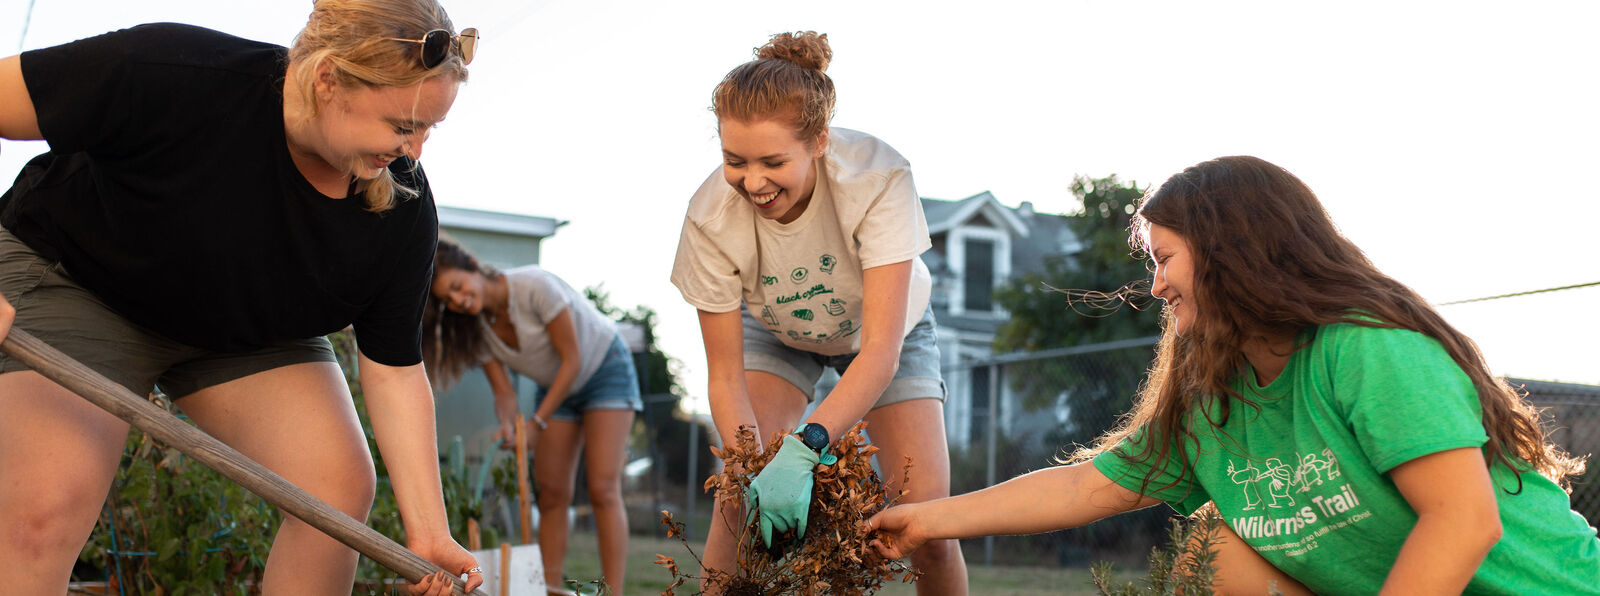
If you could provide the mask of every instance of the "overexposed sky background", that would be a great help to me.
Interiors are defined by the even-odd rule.
[[[579,288],[603,283],[618,305],[647,304],[660,312],[662,345],[685,363],[687,390],[703,401],[705,370],[696,317],[667,280],[687,198],[720,162],[714,120],[707,109],[714,84],[774,32],[810,29],[830,34],[839,99],[835,125],[874,133],[910,158],[922,196],[956,200],[988,190],[1007,205],[1030,200],[1041,212],[1071,210],[1071,177],[1117,175],[1147,186],[1201,160],[1250,153],[1288,168],[1315,189],[1344,231],[1382,268],[1436,303],[1600,281],[1596,233],[1600,193],[1593,181],[1600,162],[1600,6],[1587,2],[1083,2],[816,1],[807,3],[566,0],[444,0],[458,27],[478,26],[484,37],[469,82],[422,156],[439,204],[551,217],[570,222],[545,244],[543,265]],[[1600,384],[1599,286],[1527,297],[1442,307],[1441,312],[1482,346],[1496,372],[1520,377]],[[0,54],[47,46],[144,22],[183,21],[287,45],[311,9],[309,0],[246,3],[214,0],[0,0]],[[0,175],[8,179],[43,143],[0,142]]]

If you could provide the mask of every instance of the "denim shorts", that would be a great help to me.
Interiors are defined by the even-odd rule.
[[[619,334],[614,339],[600,366],[582,386],[570,392],[552,415],[552,419],[579,423],[584,412],[599,410],[625,410],[642,411],[643,407],[638,380],[631,353]],[[542,404],[548,390],[541,384],[536,391],[536,404]]]
[[[43,258],[7,230],[0,229],[0,291],[17,310],[15,325],[137,395],[148,395],[155,386],[172,398],[187,396],[195,391],[287,365],[309,362],[337,362],[329,340],[319,337],[282,341],[251,351],[232,353],[218,352],[181,344],[133,323],[111,309],[93,293],[75,282],[61,264]],[[0,374],[29,370],[24,364],[0,355]]]
[[[767,372],[778,376],[801,390],[810,402],[815,400],[815,386],[825,367],[832,368],[842,375],[858,354],[826,356],[797,349],[784,344],[751,315],[747,308],[742,308],[744,361],[745,370]],[[930,306],[904,339],[900,352],[897,371],[874,406],[878,407],[916,399],[946,399],[946,390],[940,369],[941,359],[936,337],[936,324]]]

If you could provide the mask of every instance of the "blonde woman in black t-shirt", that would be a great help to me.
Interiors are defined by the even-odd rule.
[[[360,371],[374,431],[395,490],[410,549],[452,573],[467,574],[469,590],[482,582],[473,557],[450,538],[439,481],[432,397],[421,361],[419,326],[437,228],[431,191],[417,162],[430,128],[450,110],[476,44],[475,30],[458,31],[434,0],[320,0],[291,49],[183,25],[147,25],[0,59],[0,138],[48,140],[51,151],[30,161],[0,203],[0,290],[16,308],[14,323],[140,395],[160,388],[201,428],[358,520],[366,517],[376,489],[373,463],[341,372],[323,335],[353,325],[360,349]],[[10,359],[0,363],[0,548],[7,594],[62,594],[117,469],[129,426]],[[285,517],[266,561],[264,594],[350,594],[357,554],[294,517]],[[443,572],[411,587],[412,594],[448,594]]]

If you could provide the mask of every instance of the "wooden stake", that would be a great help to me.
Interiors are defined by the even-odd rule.
[[[502,541],[500,545],[500,554],[501,558],[500,569],[500,596],[509,596],[511,583],[512,548],[509,542]]]
[[[482,546],[481,529],[478,520],[474,519],[467,520],[467,528],[468,550],[475,551],[482,550]]]
[[[526,421],[520,413],[516,418],[514,430],[515,450],[517,461],[517,476],[519,511],[521,530],[521,544],[533,544],[531,528],[531,504],[527,455],[525,440]]]
[[[0,346],[0,351],[29,367],[43,376],[171,447],[213,469],[285,512],[298,518],[399,574],[413,583],[442,569],[322,501],[234,449],[138,395],[104,377],[24,331],[13,327]],[[452,574],[451,595],[464,595],[464,582]],[[486,596],[481,590],[473,593]]]

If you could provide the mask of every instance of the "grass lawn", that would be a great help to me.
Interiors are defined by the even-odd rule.
[[[1088,569],[1072,568],[1010,567],[986,567],[969,564],[969,582],[971,593],[1000,596],[1069,595],[1090,595],[1099,593],[1089,584]],[[631,594],[658,594],[670,584],[671,576],[666,570],[653,564],[657,553],[678,558],[681,567],[693,566],[693,560],[678,541],[635,535],[630,538],[626,593]],[[600,577],[600,573],[595,534],[579,532],[572,536],[565,570],[567,578],[585,581]],[[913,585],[898,583],[889,585],[877,593],[887,596],[910,596],[916,593]],[[694,593],[693,589],[681,590],[677,593],[685,595]],[[702,544],[694,543],[697,552]]]

